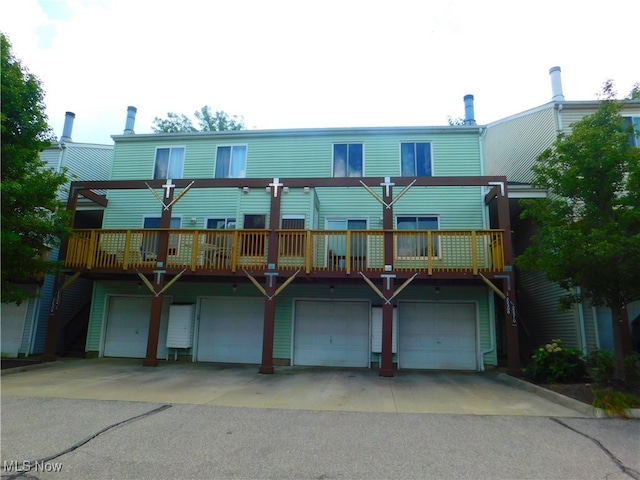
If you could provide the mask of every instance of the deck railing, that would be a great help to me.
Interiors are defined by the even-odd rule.
[[[169,236],[166,268],[187,268],[193,271],[236,271],[244,269],[267,269],[268,230],[231,230],[141,229],[136,230],[76,230],[69,241],[65,264],[69,269],[114,270],[128,271],[157,265],[160,232],[167,231]],[[503,232],[499,230],[427,230],[399,231],[392,231],[393,247],[393,269],[398,271],[435,272],[499,272],[504,270]],[[385,271],[384,252],[385,230],[277,230],[278,250],[277,268],[283,270],[302,270],[308,273],[321,271],[330,272]]]

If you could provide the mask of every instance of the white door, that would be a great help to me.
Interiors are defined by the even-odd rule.
[[[360,301],[296,301],[295,308],[294,357],[293,361],[295,365],[353,367],[368,367],[370,355],[369,334],[369,303]]]
[[[108,314],[104,346],[104,356],[109,357],[140,358],[146,358],[151,308],[151,297],[133,297],[111,296],[109,302]],[[158,345],[157,358],[166,358],[167,354],[166,341],[170,300],[165,298],[162,313]]]
[[[18,355],[22,340],[29,300],[25,300],[19,306],[14,303],[2,304],[1,309],[1,357],[16,358]]]
[[[200,301],[200,315],[197,345],[197,361],[231,363],[260,364],[262,359],[263,328],[264,314],[264,300],[260,297],[236,297],[232,298],[205,298]]]
[[[448,303],[400,302],[399,307],[399,367],[415,369],[434,369],[477,370],[477,351],[475,305],[468,303]]]

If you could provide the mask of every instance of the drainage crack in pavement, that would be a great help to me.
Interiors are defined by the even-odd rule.
[[[25,465],[43,465],[57,458],[75,450],[104,433],[121,425],[133,422],[138,420],[161,412],[172,407],[172,405],[166,404],[144,413],[121,421],[113,424],[102,429],[88,437],[74,444],[61,452],[57,453],[45,458],[26,462],[23,462],[23,467],[18,467],[20,471],[11,475],[2,475],[2,480],[13,480],[22,477],[31,470],[29,467],[25,468]],[[23,479],[36,479],[37,477],[28,476]]]
[[[640,472],[626,466],[609,450],[598,440],[566,424],[559,419],[550,416],[550,420],[551,420],[563,426],[572,431],[581,435],[595,443],[606,455],[610,457],[623,473],[637,480],[640,480]]]

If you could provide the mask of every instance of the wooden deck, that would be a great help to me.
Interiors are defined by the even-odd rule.
[[[167,269],[186,269],[192,272],[224,273],[267,268],[267,254],[270,238],[278,242],[277,270],[300,270],[308,274],[323,272],[346,273],[359,272],[384,272],[385,232],[393,242],[393,270],[400,272],[424,272],[430,275],[439,272],[498,273],[505,270],[503,230],[423,230],[386,232],[382,230],[278,230],[271,238],[269,230],[211,230],[171,229],[101,230],[76,230],[69,241],[64,267],[73,271],[111,272],[131,272],[137,269],[155,268],[159,253],[160,235],[168,233]]]

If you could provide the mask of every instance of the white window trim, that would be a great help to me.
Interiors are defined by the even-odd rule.
[[[246,171],[248,164],[248,144],[244,143],[232,144],[228,144],[220,144],[215,146],[215,158],[213,170],[213,178],[246,178]],[[229,159],[233,158],[232,153],[234,147],[245,147],[245,177],[233,177],[229,176],[223,177],[217,177],[215,176],[217,168],[218,156],[218,148],[230,147],[231,149],[231,158]],[[231,169],[232,163],[230,159],[229,169]]]
[[[228,225],[230,220],[232,220],[236,227],[232,228],[228,228],[227,226],[226,230],[232,230],[237,229],[237,217],[234,215],[215,215],[213,216],[208,216],[204,218],[204,223],[205,229],[209,229],[207,226],[209,220],[219,220],[224,219],[226,224]],[[212,229],[210,230],[214,230],[216,229]]]
[[[406,144],[410,143],[414,144],[429,144],[430,156],[431,169],[431,173],[430,177],[423,177],[426,178],[434,177],[434,165],[433,146],[433,142],[430,140],[408,140],[404,141],[400,141],[398,145],[399,176],[403,177],[402,172],[402,144]],[[415,167],[415,163],[414,164],[414,170],[418,170]],[[417,174],[412,176],[418,176]],[[415,157],[413,161],[415,162]]]
[[[411,232],[411,230],[402,230],[398,229],[397,221],[399,217],[413,217],[417,218],[420,217],[424,217],[435,218],[437,222],[437,231],[441,230],[440,225],[440,216],[433,214],[421,214],[417,215],[411,214],[397,214],[394,218],[394,230],[397,232]],[[403,256],[399,255],[397,242],[398,241],[394,242],[395,257],[399,260],[417,260],[422,259],[429,258],[428,255],[407,256]],[[439,235],[436,243],[437,249],[437,255],[431,256],[432,259],[436,260],[441,258],[441,239]]]
[[[163,149],[170,149],[169,157],[169,161],[171,158],[171,149],[177,148],[181,148],[184,150],[184,154],[182,168],[181,172],[179,177],[175,177],[171,179],[177,178],[181,179],[184,178],[184,167],[186,160],[186,152],[187,148],[186,145],[169,145],[165,146],[156,146],[154,156],[154,160],[152,168],[151,177],[149,178],[155,179],[154,176],[156,167],[157,157],[158,150]],[[170,165],[168,165],[167,173],[168,175],[169,169]],[[171,178],[167,178],[166,180]]]
[[[335,178],[350,178],[347,171],[345,177],[334,177],[335,169],[335,145],[362,145],[362,177],[366,176],[365,175],[365,157],[366,159],[365,150],[365,142],[333,142],[332,145],[332,157],[330,177]],[[345,166],[346,170],[348,170],[348,162]],[[359,178],[357,177],[350,177],[353,178]],[[348,146],[347,149],[348,152]]]

